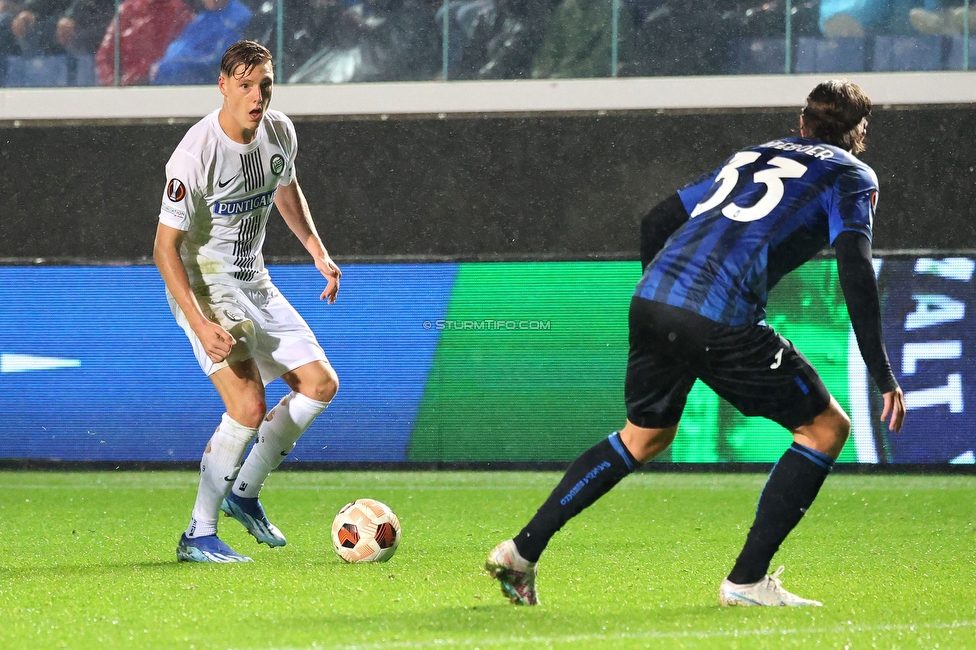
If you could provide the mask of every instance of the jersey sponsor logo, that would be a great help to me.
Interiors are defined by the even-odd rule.
[[[177,217],[183,219],[187,218],[187,213],[183,210],[177,209],[165,204],[162,206],[162,210],[168,213],[172,214]]]
[[[225,187],[234,180],[241,174],[239,172],[238,174],[225,181],[220,181],[218,178],[218,188],[222,189]]]
[[[272,156],[270,163],[272,173],[276,176],[280,176],[284,170],[285,165],[283,156],[279,154],[276,154]]]
[[[173,202],[180,202],[186,197],[186,188],[184,183],[178,179],[174,178],[168,182],[166,193],[168,199]]]
[[[247,213],[265,208],[272,205],[276,191],[276,189],[251,197],[234,201],[218,201],[213,204],[212,210],[215,215],[231,215]]]

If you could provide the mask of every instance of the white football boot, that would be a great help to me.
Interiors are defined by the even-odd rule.
[[[783,588],[779,577],[786,568],[781,566],[771,575],[767,575],[757,583],[741,585],[733,583],[726,579],[721,584],[719,595],[720,604],[724,606],[823,606],[820,602],[799,597],[787,591]]]

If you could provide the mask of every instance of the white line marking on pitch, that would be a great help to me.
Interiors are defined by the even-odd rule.
[[[335,645],[321,645],[273,647],[266,650],[327,650],[331,649],[356,650],[386,650],[390,648],[413,648],[462,646],[529,645],[627,640],[690,638],[704,640],[718,638],[759,637],[805,635],[838,634],[853,632],[882,632],[934,630],[968,628],[976,627],[976,621],[959,621],[950,623],[919,624],[857,625],[843,625],[830,628],[796,628],[748,630],[723,630],[700,632],[691,631],[683,632],[645,632],[613,634],[593,634],[558,636],[506,637],[473,640],[444,638],[419,641],[388,641],[361,645],[344,643]]]

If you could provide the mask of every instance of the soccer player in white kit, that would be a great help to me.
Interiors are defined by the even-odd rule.
[[[213,382],[227,410],[202,455],[198,493],[189,525],[176,548],[179,562],[245,562],[251,559],[236,552],[216,536],[219,511],[240,521],[259,542],[274,547],[286,545],[286,538],[268,520],[257,497],[268,475],[281,463],[316,416],[326,408],[338,390],[338,378],[308,325],[273,285],[263,260],[262,248],[272,203],[304,246],[327,282],[320,298],[335,302],[341,275],[317,233],[295,173],[296,135],[292,122],[281,112],[269,110],[273,84],[272,54],[257,42],[241,41],[228,48],[222,59],[218,83],[224,105],[190,128],[166,165],[167,180],[154,247],[154,259],[162,276],[173,315],[187,334],[200,366]],[[292,390],[268,412],[264,386],[280,376]],[[255,443],[242,466],[245,451],[252,439]]]

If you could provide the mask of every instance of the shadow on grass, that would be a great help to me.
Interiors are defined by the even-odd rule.
[[[302,630],[300,637],[289,641],[300,644],[309,642],[327,648],[343,646],[337,639],[355,637],[357,646],[370,647],[387,644],[426,647],[430,645],[447,646],[485,643],[540,644],[608,641],[629,636],[637,638],[688,637],[687,625],[689,621],[699,621],[705,628],[714,625],[717,605],[659,607],[657,603],[615,609],[613,605],[578,608],[571,604],[556,608],[544,605],[537,607],[518,607],[505,603],[499,596],[499,603],[431,608],[419,603],[416,610],[391,612],[384,607],[376,615],[324,612],[318,616],[278,617],[277,622],[280,630]]]
[[[36,566],[24,568],[0,568],[0,577],[17,579],[45,577],[70,576],[89,577],[96,575],[109,577],[120,574],[143,570],[165,570],[174,571],[179,569],[184,563],[178,563],[175,558],[171,561],[160,560],[137,562],[95,563],[76,564],[72,565],[64,564],[53,566],[40,567]]]
[[[260,582],[268,578],[270,568],[272,577],[312,570],[340,570],[346,566],[335,557],[328,555],[317,561],[302,560],[300,564],[287,564],[269,567],[268,558],[260,558],[253,556],[254,561],[249,563],[231,563],[227,564],[211,563],[177,562],[174,552],[173,560],[161,559],[137,561],[111,561],[101,562],[63,563],[51,566],[9,567],[0,567],[0,579],[26,579],[67,577],[74,576],[90,579],[101,577],[109,579],[140,571],[158,571],[161,578],[175,573],[181,577],[197,572],[208,577],[216,572],[231,570],[242,570],[254,574],[254,579]]]

